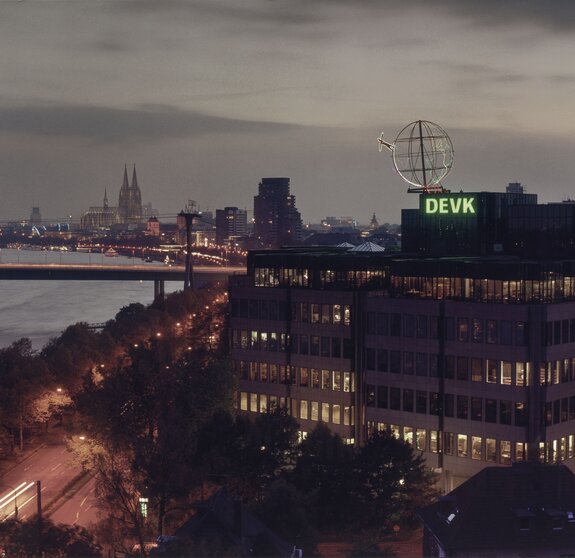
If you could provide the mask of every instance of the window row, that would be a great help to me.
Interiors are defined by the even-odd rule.
[[[447,379],[454,379],[466,381],[483,382],[504,385],[513,385],[523,387],[530,385],[530,363],[526,362],[501,361],[493,359],[472,358],[465,356],[445,355],[443,365],[443,377]],[[439,355],[419,352],[378,349],[367,347],[365,351],[365,368],[368,370],[408,375],[438,377],[442,365]],[[569,360],[568,376],[575,372],[575,358],[572,366]]]
[[[550,425],[568,421],[575,420],[575,396],[572,396],[543,403],[542,416],[542,423],[545,427]]]
[[[278,300],[267,300],[239,298],[232,298],[230,301],[230,312],[232,317],[267,320],[275,320],[286,321],[288,312],[288,306],[286,301]]]
[[[547,346],[563,344],[575,342],[575,319],[565,319],[563,320],[548,321],[543,323],[542,331],[542,345]]]
[[[411,426],[403,426],[378,422],[368,422],[368,431],[384,431],[413,445],[415,449],[423,452],[438,453],[442,452],[446,455],[504,464],[509,464],[513,461],[522,461],[527,459],[527,444],[523,442],[517,442],[460,433],[444,432],[422,428],[415,428]]]
[[[355,373],[342,371],[289,366],[260,362],[237,361],[238,374],[241,379],[266,383],[275,383],[297,385],[317,389],[347,392],[351,393],[355,392]]]
[[[353,359],[353,339],[346,338],[301,334],[302,335],[272,332],[264,332],[253,330],[232,330],[232,345],[234,349],[243,349],[276,352],[284,352],[288,350],[293,354],[298,354],[331,358]]]
[[[575,357],[571,357],[563,359],[540,363],[539,371],[540,381],[540,385],[551,385],[573,381],[575,380]]]
[[[451,341],[525,346],[527,342],[527,322],[503,320],[447,316],[444,320],[444,339]],[[425,339],[437,339],[439,331],[439,317],[435,316],[379,312],[367,312],[366,330],[368,334],[384,336],[407,337]]]
[[[464,395],[444,394],[443,401],[439,393],[381,385],[368,385],[366,387],[366,406],[376,408],[435,415],[443,413],[444,417],[509,425],[522,426],[528,426],[528,403],[521,401],[502,400]]]
[[[349,326],[351,322],[351,307],[347,304],[325,304],[301,302],[292,304],[292,320],[296,322],[327,325],[340,325]]]
[[[245,411],[261,413],[265,413],[279,407],[287,408],[289,405],[289,411],[292,416],[297,419],[314,421],[337,425],[354,426],[354,405],[344,405],[305,400],[299,400],[292,398],[279,397],[272,395],[252,393],[240,391],[240,410]]]

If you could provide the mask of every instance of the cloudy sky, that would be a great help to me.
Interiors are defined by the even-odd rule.
[[[399,222],[401,207],[416,207],[417,200],[394,172],[389,154],[378,153],[376,137],[383,131],[390,142],[407,123],[420,119],[437,122],[451,135],[456,162],[444,186],[459,190],[503,190],[509,181],[521,181],[544,202],[575,198],[573,163],[575,156],[575,3],[571,0],[402,0],[0,0],[0,220],[27,217],[35,204],[47,218],[81,214],[90,205],[101,205],[105,187],[111,202],[116,201],[125,164],[136,164],[144,202],[151,202],[164,215],[177,213],[188,199],[197,200],[202,211],[233,205],[251,209],[261,176],[289,176],[304,222],[316,222],[328,215],[351,216],[366,224],[374,211],[380,221]]]

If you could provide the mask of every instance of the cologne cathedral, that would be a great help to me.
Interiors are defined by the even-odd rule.
[[[108,205],[107,189],[104,194],[103,206],[93,206],[81,216],[81,227],[84,229],[108,228],[114,225],[123,225],[128,226],[142,223],[142,209],[141,192],[138,185],[135,165],[134,165],[131,183],[129,183],[127,169],[125,165],[123,181],[119,194],[118,204],[116,207]]]

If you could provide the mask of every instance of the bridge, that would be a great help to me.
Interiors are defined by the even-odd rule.
[[[179,266],[121,265],[76,264],[6,263],[0,263],[0,281],[5,280],[21,281],[40,280],[79,281],[85,280],[96,281],[149,281],[154,283],[154,299],[163,298],[165,281],[181,281],[184,287],[185,267]],[[228,276],[239,273],[245,273],[245,268],[239,267],[194,266],[193,271],[197,286],[213,281],[227,280]]]

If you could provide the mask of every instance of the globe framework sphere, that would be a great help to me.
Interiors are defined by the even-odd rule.
[[[393,160],[395,169],[402,178],[410,184],[425,191],[441,188],[441,182],[451,170],[453,162],[453,145],[445,130],[435,123],[428,121],[418,120],[407,125],[399,133],[394,143]]]

